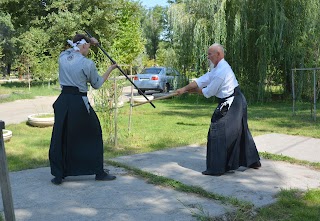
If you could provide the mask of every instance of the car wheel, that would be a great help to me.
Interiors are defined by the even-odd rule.
[[[145,93],[145,90],[140,90],[142,89],[138,90],[138,94],[142,95],[143,94]],[[141,91],[141,92],[140,93],[140,91]]]
[[[170,84],[168,83],[166,83],[164,91],[166,93],[170,91]]]

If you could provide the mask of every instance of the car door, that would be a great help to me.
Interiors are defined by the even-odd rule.
[[[166,83],[170,85],[170,90],[172,87],[173,83],[175,75],[175,74],[172,68],[167,68],[166,71]]]
[[[180,74],[179,73],[178,71],[172,68],[168,68],[168,75],[167,73],[168,78],[167,82],[168,82],[170,86],[170,90],[176,90],[178,85],[179,79]]]

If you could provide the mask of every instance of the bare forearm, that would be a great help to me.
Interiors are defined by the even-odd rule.
[[[202,89],[198,87],[197,87],[195,88],[194,88],[190,90],[188,90],[188,93],[195,93],[202,94]]]
[[[102,77],[104,80],[105,81],[106,81],[111,73],[117,66],[118,65],[114,64],[110,66],[107,70],[102,76]]]
[[[188,93],[186,92],[193,93],[201,93],[201,89],[200,89],[195,81],[194,81],[190,83],[184,87],[181,88],[177,90],[177,93],[179,94]]]
[[[196,90],[194,89],[198,88],[198,86],[194,80],[193,82],[192,82],[185,86],[185,90],[189,92],[189,91]]]
[[[104,73],[102,77],[103,77],[104,81],[106,81],[107,80],[109,76],[112,71],[112,69],[111,71],[109,67],[108,70]]]

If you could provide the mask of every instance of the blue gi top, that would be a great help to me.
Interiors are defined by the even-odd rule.
[[[60,54],[59,59],[59,82],[61,87],[66,86],[71,86],[78,87],[80,92],[88,92],[88,82],[93,88],[97,89],[101,87],[105,80],[99,75],[95,64],[92,60],[87,58],[77,51],[72,48],[64,51]],[[86,96],[82,96],[83,100],[87,108],[88,112],[90,108],[88,99]]]
[[[88,83],[90,83],[93,88],[97,89],[101,87],[104,81],[102,77],[98,73],[95,63],[91,60],[82,55],[82,54],[72,48],[62,52],[59,57],[59,81],[60,85],[78,87],[80,92],[88,92]]]

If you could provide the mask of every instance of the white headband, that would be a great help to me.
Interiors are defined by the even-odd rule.
[[[81,50],[76,46],[80,45],[85,44],[87,43],[85,39],[81,39],[81,40],[74,43],[72,42],[74,41],[68,40],[67,41],[69,44],[70,45],[72,46],[74,50],[79,51]]]

